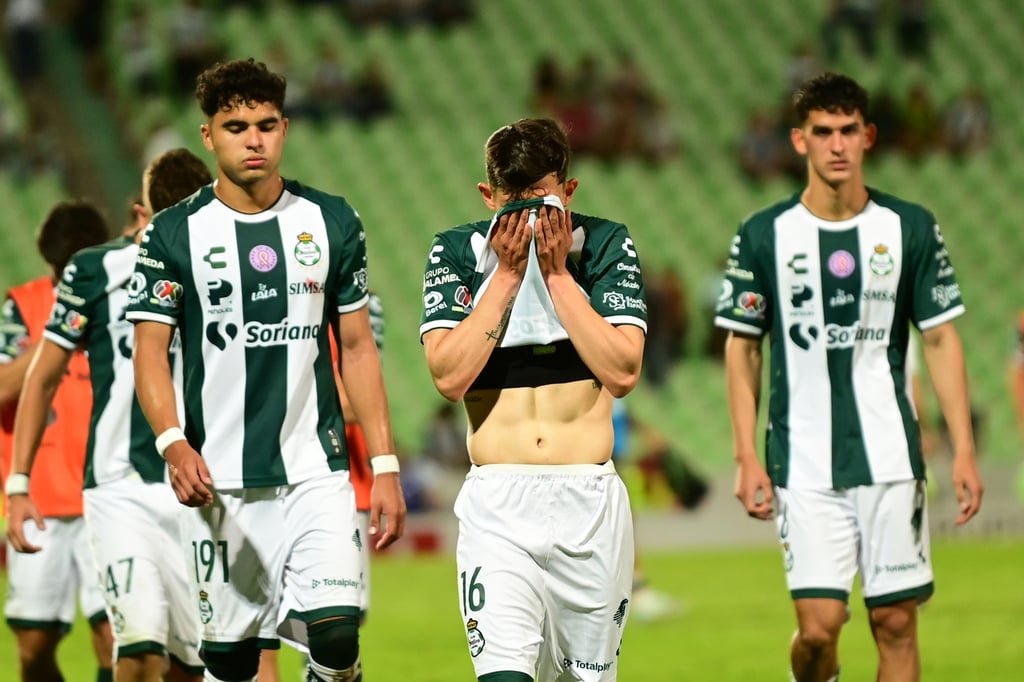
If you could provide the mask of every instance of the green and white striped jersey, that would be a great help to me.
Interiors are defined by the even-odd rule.
[[[800,202],[800,194],[754,215],[742,224],[732,245],[714,322],[719,326],[746,335],[770,334],[770,394],[766,448],[767,469],[775,485],[794,488],[846,488],[860,485],[924,478],[918,426],[907,394],[905,366],[910,323],[925,331],[964,313],[959,287],[938,225],[928,210],[871,189],[865,210],[852,219],[832,223],[813,216]]]
[[[335,384],[329,339],[337,316],[368,305],[365,235],[359,216],[344,199],[287,180],[280,198],[272,207],[258,214],[240,214],[217,199],[212,185],[157,216],[143,238],[136,265],[133,294],[127,317],[131,322],[152,321],[179,326],[184,368],[185,433],[190,443],[204,456],[216,488],[229,489],[286,485],[348,467],[344,425]]]
[[[155,438],[136,398],[132,353],[134,338],[133,325],[126,321],[125,314],[138,247],[131,239],[123,237],[77,252],[65,268],[57,289],[57,298],[44,334],[45,338],[67,350],[81,346],[88,353],[93,399],[83,487],[88,488],[117,480],[136,472],[146,481],[165,481],[166,466],[156,451]],[[171,357],[178,385],[181,381],[180,362]],[[171,351],[177,356],[179,345],[175,343]]]

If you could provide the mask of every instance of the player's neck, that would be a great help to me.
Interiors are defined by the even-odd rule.
[[[801,203],[814,215],[824,220],[833,221],[840,221],[852,218],[864,210],[869,198],[868,190],[862,181],[846,182],[836,186],[832,186],[819,179],[812,179],[801,195]]]
[[[277,202],[283,190],[284,181],[279,175],[251,185],[239,185],[220,175],[214,186],[215,195],[229,207],[241,213],[250,214],[259,213],[268,209]]]

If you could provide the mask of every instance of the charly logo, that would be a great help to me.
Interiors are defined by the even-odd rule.
[[[486,643],[485,637],[478,627],[478,621],[472,618],[467,621],[467,638],[471,655],[474,659],[484,650]]]
[[[227,262],[216,257],[226,254],[226,248],[223,246],[213,246],[205,256],[203,256],[202,260],[210,265],[211,268],[216,269],[222,269],[227,267]]]
[[[321,258],[321,248],[313,240],[313,235],[307,232],[303,232],[296,236],[298,240],[294,249],[294,254],[295,258],[301,265],[308,266],[312,266],[318,263]]]

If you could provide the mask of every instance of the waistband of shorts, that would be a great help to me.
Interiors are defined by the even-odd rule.
[[[546,476],[557,475],[568,475],[591,476],[614,475],[616,471],[613,461],[609,460],[601,464],[505,464],[471,465],[466,478],[483,475],[490,474],[509,475],[507,474]]]

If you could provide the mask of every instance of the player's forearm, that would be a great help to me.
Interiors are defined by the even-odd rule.
[[[381,454],[395,454],[395,448],[384,380],[376,347],[371,345],[364,350],[346,349],[341,355],[341,367],[345,382],[359,388],[350,393],[349,398],[355,417],[358,421],[365,437],[370,457]]]
[[[762,359],[759,340],[756,345],[749,339],[730,336],[726,343],[725,354],[728,401],[730,412],[735,462],[742,464],[757,459],[756,438],[757,417],[762,365]]]
[[[49,342],[45,342],[38,346],[29,361],[29,365],[25,373],[14,424],[12,464],[10,469],[14,473],[30,473],[47,424],[53,399],[64,375],[71,353]]]
[[[958,335],[951,326],[940,333],[932,334],[925,332],[924,355],[941,410],[949,432],[954,454],[961,455],[974,456],[974,442],[965,361],[962,346]]]
[[[601,383],[616,397],[623,397],[636,386],[640,376],[645,336],[640,328],[627,325],[620,327],[610,324],[594,310],[589,301],[580,290],[570,274],[549,276],[546,281],[558,317],[580,357]]]
[[[25,376],[34,350],[34,346],[8,362],[0,364],[0,406],[5,406],[18,400],[24,381]]]
[[[446,398],[453,401],[461,400],[481,371],[506,332],[521,280],[510,274],[506,276],[499,272],[492,280],[488,288],[475,304],[472,312],[452,329],[428,333],[423,337],[428,366],[437,390]]]

